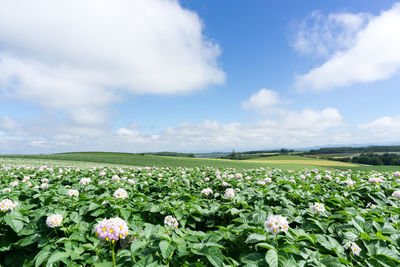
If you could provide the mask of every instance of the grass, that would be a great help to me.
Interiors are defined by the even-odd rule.
[[[96,164],[111,164],[137,166],[175,167],[185,167],[189,168],[207,166],[218,168],[256,168],[267,167],[266,163],[254,162],[247,162],[230,160],[198,158],[189,158],[165,156],[141,155],[126,153],[91,152],[78,152],[76,153],[65,153],[41,155],[16,155],[2,156],[3,158],[24,159],[60,160],[66,161],[85,162],[92,162]]]
[[[278,156],[274,156],[263,158],[254,159],[246,160],[248,162],[262,162],[268,164],[286,164],[290,166],[296,166],[304,168],[314,168],[319,167],[332,168],[336,168],[341,167],[339,168],[347,167],[345,168],[356,167],[361,167],[357,164],[335,161],[327,160],[311,158],[294,155],[280,155]]]
[[[310,158],[294,155],[282,155],[246,160],[212,159],[214,158],[191,158],[164,156],[142,155],[127,153],[95,152],[75,152],[71,153],[67,153],[35,155],[16,155],[0,156],[4,159],[47,160],[49,166],[52,160],[67,162],[74,164],[73,162],[82,163],[92,163],[92,165],[108,165],[113,164],[116,166],[145,166],[168,167],[185,167],[189,168],[207,166],[218,168],[242,168],[246,169],[253,168],[269,167],[272,168],[300,170],[307,168],[332,169],[375,169],[375,166],[366,166],[341,162]]]

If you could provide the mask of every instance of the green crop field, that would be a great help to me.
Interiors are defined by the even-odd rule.
[[[29,162],[44,163],[52,160],[5,158],[0,161],[0,197],[0,266],[144,266],[217,266],[400,266],[400,226],[399,222],[400,172],[351,171],[310,169],[297,171],[262,168],[256,169],[243,169],[200,167],[191,168],[173,167],[91,167],[7,166],[7,162]],[[80,161],[53,161],[60,164],[88,164]]]
[[[198,167],[231,168],[243,169],[250,168],[276,168],[284,170],[321,169],[360,170],[395,171],[400,170],[400,166],[371,166],[321,159],[312,158],[295,155],[280,155],[244,160],[216,159],[214,158],[192,158],[165,156],[144,155],[125,153],[95,152],[76,152],[72,153],[49,154],[35,155],[6,155],[0,156],[0,161],[9,164],[22,164],[38,166],[39,165],[62,166],[84,166],[86,167],[99,165],[106,166],[135,166],[178,167],[191,168]]]
[[[274,156],[256,159],[246,160],[213,159],[209,158],[191,158],[164,156],[144,155],[125,153],[89,152],[77,152],[75,153],[67,153],[40,155],[14,155],[2,156],[3,160],[9,159],[44,160],[48,160],[84,162],[90,162],[94,165],[99,164],[114,164],[122,166],[145,166],[168,167],[186,167],[190,168],[207,166],[217,168],[253,168],[268,167],[273,168],[298,170],[306,168],[325,168],[332,169],[338,167],[361,167],[359,165],[326,160],[315,159],[292,155],[284,155]]]

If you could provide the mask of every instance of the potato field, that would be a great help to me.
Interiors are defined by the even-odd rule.
[[[286,171],[268,168],[248,169],[220,169],[208,167],[185,168],[143,167],[120,168],[106,167],[57,167],[1,166],[0,171],[0,265],[5,266],[278,266],[400,266],[400,260],[400,172],[350,171],[306,169],[301,171]]]

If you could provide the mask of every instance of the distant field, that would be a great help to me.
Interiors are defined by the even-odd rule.
[[[91,162],[95,164],[115,164],[120,165],[143,166],[172,167],[185,167],[189,168],[207,166],[218,168],[255,168],[268,167],[267,164],[260,162],[251,162],[217,159],[195,158],[189,158],[165,156],[141,155],[126,153],[87,152],[81,153],[69,153],[40,155],[22,155],[2,156],[3,158],[18,159],[31,159],[56,160],[82,162]],[[271,167],[279,168],[280,164]]]
[[[87,165],[108,165],[112,164],[116,166],[146,166],[169,167],[185,167],[189,168],[207,166],[218,168],[259,168],[264,167],[299,170],[306,168],[335,169],[362,169],[397,170],[397,167],[386,166],[382,166],[383,168],[372,166],[365,166],[341,162],[309,158],[293,155],[280,155],[248,160],[208,159],[210,158],[189,158],[164,156],[144,155],[125,153],[89,152],[78,152],[76,153],[68,153],[41,155],[21,155],[1,156],[3,161],[16,159],[25,160],[27,165],[30,160],[47,160],[43,164],[53,165],[52,161],[58,165],[63,162],[64,166],[68,161],[71,165],[84,163]]]
[[[275,164],[279,163],[282,164],[286,164],[294,166],[299,166],[326,167],[330,168],[343,167],[360,167],[360,165],[349,163],[334,161],[320,159],[316,159],[299,156],[293,155],[280,155],[278,156],[273,156],[265,158],[247,160],[245,161],[252,162],[263,162],[267,164]]]

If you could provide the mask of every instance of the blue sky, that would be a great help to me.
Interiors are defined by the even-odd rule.
[[[41,0],[34,4],[27,0],[18,1],[0,0],[0,119],[0,153],[44,153],[70,151],[118,151],[135,152],[158,151],[202,152],[282,148],[298,148],[339,145],[400,144],[400,114],[398,102],[400,97],[400,4],[395,1],[280,1],[150,0],[146,1],[120,0],[55,1]]]

